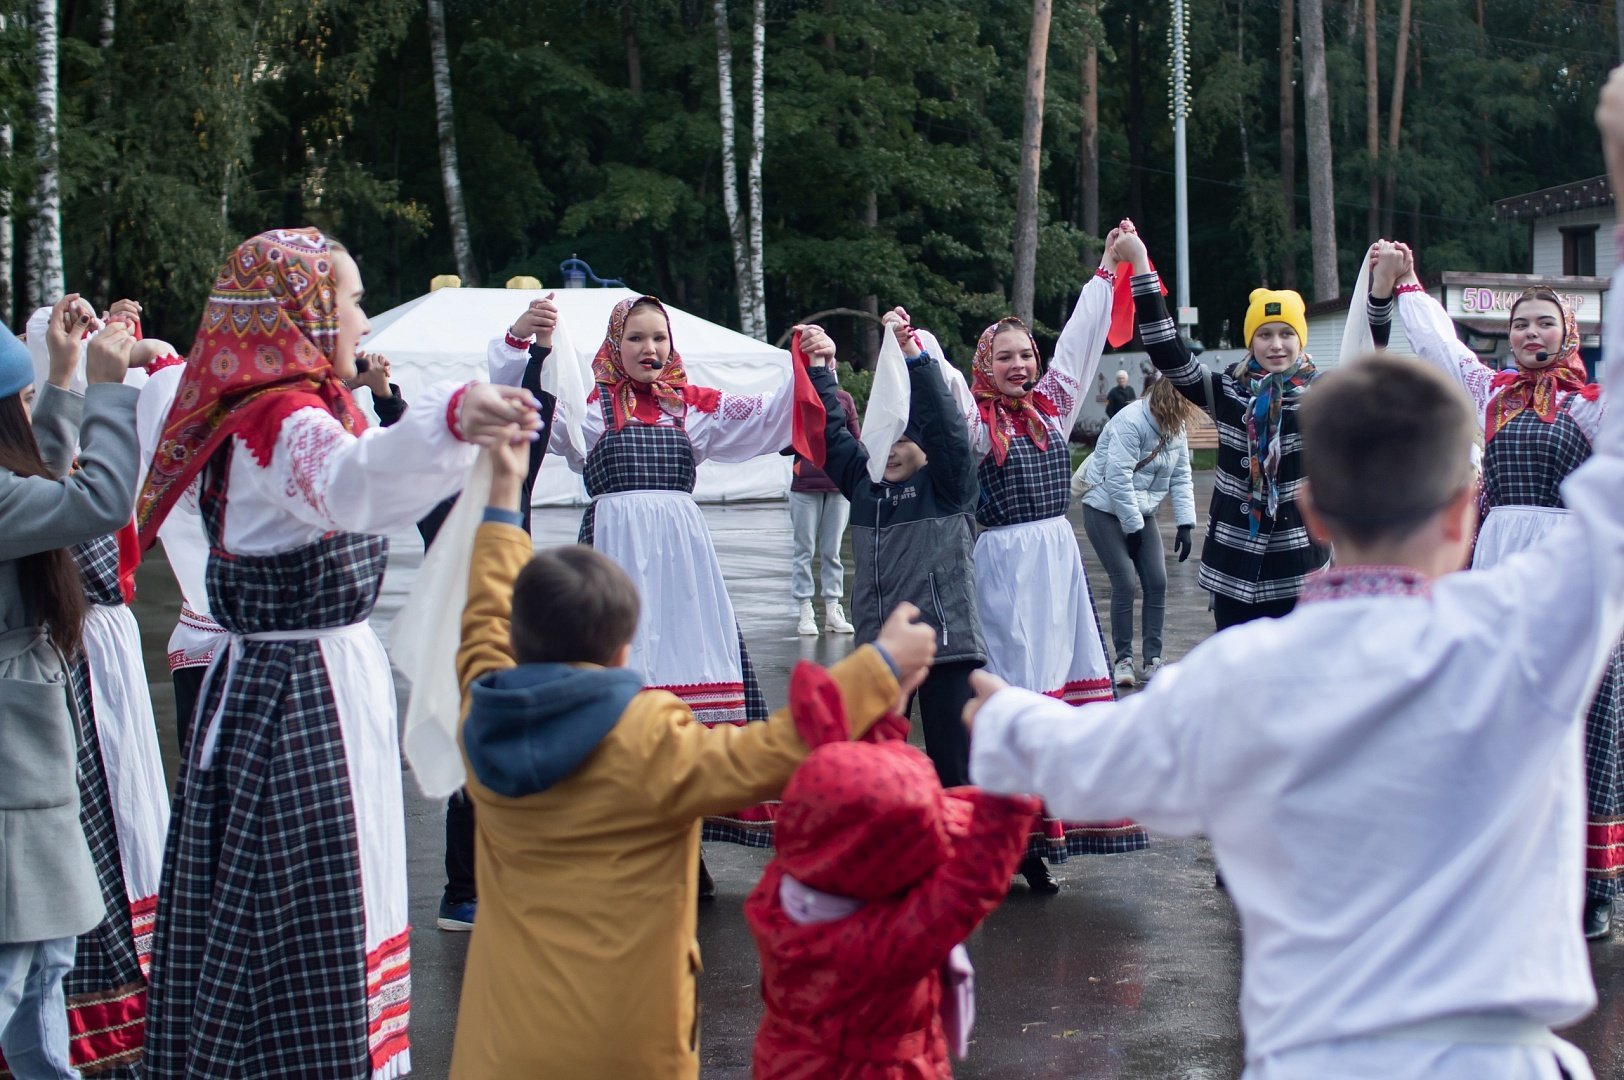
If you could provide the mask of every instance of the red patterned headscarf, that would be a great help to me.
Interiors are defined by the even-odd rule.
[[[1576,393],[1593,402],[1599,397],[1600,387],[1587,381],[1587,373],[1580,352],[1581,342],[1576,315],[1573,310],[1554,293],[1542,289],[1539,295],[1524,297],[1555,303],[1561,312],[1564,333],[1560,352],[1556,361],[1540,369],[1525,369],[1520,366],[1515,371],[1502,371],[1495,376],[1492,385],[1504,390],[1490,401],[1485,422],[1485,441],[1492,438],[1521,412],[1531,409],[1545,423],[1554,422],[1558,413],[1559,394],[1564,391]]]
[[[1017,329],[1026,335],[1032,347],[1035,363],[1041,362],[1041,354],[1028,328],[1018,318],[1010,317],[988,326],[981,334],[974,353],[972,391],[982,418],[988,429],[995,464],[1002,465],[1015,438],[1024,434],[1041,450],[1046,450],[1050,430],[1045,418],[1059,416],[1059,411],[1046,395],[1033,391],[1022,397],[1014,397],[997,388],[993,375],[993,342],[999,332],[1006,329]]]
[[[682,359],[676,350],[670,324],[670,317],[663,304],[653,296],[629,297],[616,304],[611,314],[605,338],[593,360],[593,375],[599,391],[609,398],[615,431],[619,431],[631,417],[647,425],[657,422],[662,412],[679,417],[683,415],[686,405],[694,403],[704,407],[705,403],[693,401],[688,382]],[[621,350],[627,318],[637,304],[652,305],[664,317],[671,347],[667,363],[652,383],[643,383],[630,377],[624,365]]]
[[[150,547],[166,514],[220,446],[232,435],[241,435],[261,466],[269,464],[282,420],[295,411],[312,406],[327,408],[353,433],[364,431],[367,423],[331,366],[338,330],[336,285],[330,243],[317,229],[307,228],[264,232],[241,243],[217,277],[135,510],[142,548]]]

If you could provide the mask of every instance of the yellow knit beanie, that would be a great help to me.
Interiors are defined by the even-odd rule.
[[[1244,323],[1244,339],[1246,347],[1250,349],[1252,338],[1259,327],[1270,322],[1282,322],[1292,327],[1299,337],[1302,347],[1306,349],[1308,336],[1304,301],[1298,292],[1290,290],[1273,290],[1259,287],[1251,292]]]

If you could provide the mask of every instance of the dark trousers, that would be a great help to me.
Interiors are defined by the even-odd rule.
[[[476,900],[477,895],[475,875],[474,805],[464,789],[453,794],[448,801],[446,813],[445,864],[447,883],[444,893],[444,902],[450,907]]]
[[[1218,631],[1259,619],[1284,617],[1295,608],[1296,598],[1255,603],[1248,603],[1215,593],[1213,611]]]
[[[182,758],[186,757],[193,718],[208,668],[207,664],[173,669],[171,673],[175,699],[177,723],[177,738]]]
[[[963,708],[973,695],[969,681],[970,674],[984,666],[977,661],[957,661],[935,664],[915,694],[919,709],[926,750],[944,787],[969,785],[969,733],[962,721]]]

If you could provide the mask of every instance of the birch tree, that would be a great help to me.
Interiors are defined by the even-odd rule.
[[[465,285],[477,285],[477,275],[457,156],[449,57],[443,0],[426,0],[433,75],[439,157],[457,272]]]
[[[732,75],[731,35],[729,30],[727,0],[714,0],[713,7],[717,47],[719,108],[723,178],[723,201],[731,238],[742,332],[761,341],[766,331],[756,325],[756,307],[753,300],[754,274],[745,224],[739,201],[736,150],[736,127]]]
[[[1033,15],[1029,44],[1014,245],[1013,306],[1017,317],[1029,324],[1033,321],[1035,276],[1038,236],[1038,182],[1041,159],[1042,129],[1047,50],[1052,11],[1052,0],[1033,0]]]
[[[34,114],[36,179],[35,210],[28,261],[28,302],[31,308],[52,304],[64,294],[65,286],[61,235],[58,82],[58,25],[56,0],[36,0],[33,16],[37,70]]]
[[[767,341],[767,322],[764,291],[763,243],[762,167],[765,135],[764,64],[765,36],[765,0],[754,0],[753,9],[751,94],[752,100],[752,132],[748,179],[748,213],[750,260],[750,294],[756,339]]]
[[[1314,297],[1316,301],[1335,299],[1340,295],[1336,241],[1332,147],[1324,27],[1323,0],[1301,0],[1301,30],[1304,65],[1304,96],[1306,117],[1310,210],[1314,273]]]
[[[0,183],[0,322],[10,322],[12,314],[13,295],[14,223],[11,211],[11,193],[8,186]],[[0,119],[0,160],[9,160],[12,152],[12,130],[9,123]],[[0,11],[0,36],[4,35],[8,28],[7,15]]]

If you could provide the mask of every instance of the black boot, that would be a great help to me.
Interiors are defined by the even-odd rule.
[[[1037,856],[1029,856],[1020,863],[1019,871],[1026,879],[1029,890],[1035,894],[1054,894],[1060,892],[1060,885],[1051,875],[1047,866],[1043,859]]]
[[[1611,922],[1613,911],[1613,904],[1610,899],[1602,900],[1587,897],[1584,908],[1583,921],[1584,937],[1589,940],[1610,939],[1612,931]]]
[[[697,897],[700,902],[715,900],[716,888],[715,883],[706,866],[703,856],[700,858]]]

